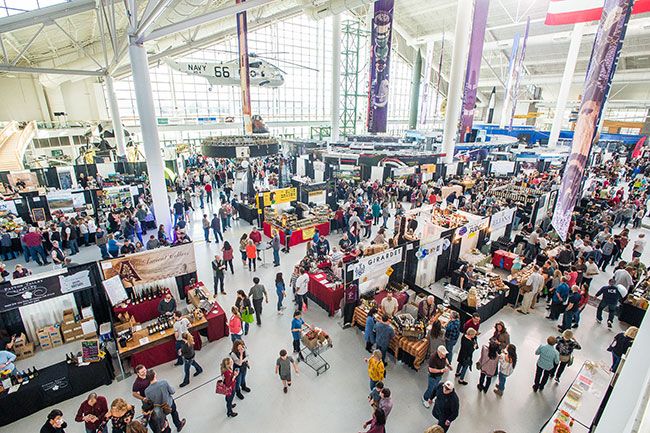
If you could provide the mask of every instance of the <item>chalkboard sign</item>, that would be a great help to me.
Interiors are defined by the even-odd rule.
[[[87,340],[81,341],[82,349],[82,358],[83,362],[95,362],[100,360],[99,355],[99,348],[97,339],[93,339],[91,340]]]

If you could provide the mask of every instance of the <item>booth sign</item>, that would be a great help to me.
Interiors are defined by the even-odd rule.
[[[277,189],[272,191],[263,193],[264,202],[265,206],[273,204],[285,203],[297,200],[297,188],[293,187],[291,188]]]
[[[501,211],[496,213],[491,216],[490,225],[491,230],[496,230],[506,226],[512,222],[514,214],[517,209],[511,208]]]
[[[382,268],[386,268],[401,261],[403,256],[404,246],[389,250],[366,257],[362,257],[356,265],[354,265],[353,271],[354,279],[358,279],[365,273],[371,273]]]

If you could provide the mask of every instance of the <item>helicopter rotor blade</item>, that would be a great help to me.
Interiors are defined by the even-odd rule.
[[[316,72],[320,72],[319,71],[318,69],[303,65],[293,62],[276,58],[264,58],[267,60],[275,62],[280,62],[285,63],[291,65],[295,67],[311,70]]]

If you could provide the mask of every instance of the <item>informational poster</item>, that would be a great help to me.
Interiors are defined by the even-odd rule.
[[[61,190],[49,191],[46,195],[50,212],[60,211],[65,213],[74,212],[74,195],[72,191],[68,189],[69,190]]]
[[[82,208],[86,207],[86,201],[85,196],[83,191],[76,191],[72,193],[72,197],[73,203],[74,208]]]
[[[114,306],[127,299],[128,296],[120,278],[119,275],[116,275],[103,281],[103,285],[110,301],[111,305]]]
[[[286,203],[297,200],[297,189],[292,187],[293,188],[288,188],[278,189],[268,192],[263,192],[264,202],[266,206],[274,204]]]
[[[58,297],[68,293],[92,287],[92,283],[90,277],[90,273],[88,269],[83,269],[71,274],[66,273],[44,276],[40,278],[32,278],[28,281],[19,280],[12,284],[12,282],[7,282],[0,285],[0,312],[7,311],[46,300]]]
[[[606,0],[604,5],[601,19],[596,35],[587,71],[582,99],[577,120],[571,152],[567,161],[552,221],[553,226],[562,240],[566,240],[574,208],[579,195],[586,165],[602,112],[610,87],[620,53],[631,11],[631,0]]]
[[[0,215],[5,215],[9,213],[16,215],[18,215],[17,209],[14,201],[12,200],[0,200]]]
[[[374,12],[372,24],[370,63],[370,74],[368,98],[367,128],[370,133],[386,132],[387,128],[390,63],[394,0],[375,0],[374,5]]]
[[[127,285],[131,285],[157,281],[167,278],[174,277],[196,272],[195,256],[193,242],[172,247],[165,247],[107,260],[101,262],[101,269],[106,280],[118,275]]]

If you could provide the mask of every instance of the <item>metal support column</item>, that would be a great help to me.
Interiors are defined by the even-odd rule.
[[[360,85],[359,78],[361,73],[360,66],[360,50],[362,41],[370,32],[363,30],[359,21],[351,20],[343,22],[342,31],[342,60],[343,70],[341,75],[343,88],[342,89],[343,96],[340,119],[341,119],[340,132],[345,136],[355,134],[357,125],[358,117],[357,109],[359,104],[359,98],[367,98],[367,93],[360,93],[359,88],[366,89]]]
[[[419,103],[420,88],[422,69],[422,57],[420,49],[418,49],[415,56],[411,86],[410,97],[410,105],[408,125],[409,129],[413,130],[417,128],[417,123]]]
[[[461,109],[461,98],[462,98],[467,58],[467,53],[472,25],[473,4],[472,0],[458,0],[453,49],[452,55],[449,87],[448,91],[447,104],[444,126],[442,149],[445,154],[444,164],[450,164],[453,160],[454,150],[458,135],[458,128]]]
[[[126,159],[126,151],[124,133],[122,125],[116,96],[113,83],[113,79],[110,75],[104,76],[106,87],[106,91],[108,98],[108,103],[110,115],[113,126],[113,130],[117,146],[117,151],[118,159]]]
[[[163,224],[167,233],[171,233],[171,221],[170,208],[164,176],[164,167],[158,133],[146,50],[142,43],[131,39],[129,46],[129,54],[131,66],[143,144],[151,190],[155,218],[158,225]]]
[[[339,111],[341,87],[340,85],[341,77],[341,22],[341,18],[339,14],[337,14],[332,17],[332,76],[331,119],[331,141],[335,142],[339,140],[339,136],[340,128],[339,129],[340,115]]]

